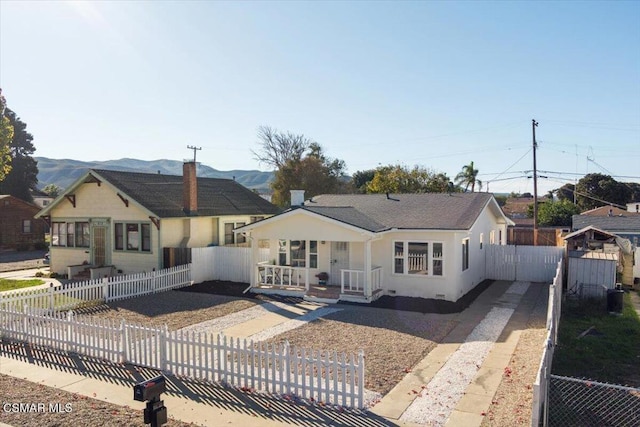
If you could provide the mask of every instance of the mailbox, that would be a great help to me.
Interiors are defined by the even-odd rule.
[[[161,375],[154,378],[139,383],[134,386],[134,400],[139,401],[144,401],[159,400],[160,394],[166,392],[166,382],[165,377]]]

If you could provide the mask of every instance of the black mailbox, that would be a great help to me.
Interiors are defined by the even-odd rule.
[[[165,377],[161,375],[154,378],[139,383],[134,386],[134,400],[138,401],[142,401],[159,400],[160,394],[166,392],[166,382]]]

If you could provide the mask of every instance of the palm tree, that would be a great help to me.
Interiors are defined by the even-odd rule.
[[[471,191],[474,192],[476,184],[480,190],[482,187],[482,183],[477,177],[479,170],[474,168],[474,163],[472,160],[469,165],[462,166],[462,171],[455,177],[455,181],[457,185],[464,186],[466,192],[471,185]]]

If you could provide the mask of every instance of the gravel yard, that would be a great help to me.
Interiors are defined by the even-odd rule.
[[[383,394],[390,391],[416,363],[429,353],[457,324],[455,314],[437,314],[348,305],[337,305],[340,310],[268,339],[270,343],[287,340],[290,344],[307,348],[354,353],[363,349],[366,356],[365,388]],[[202,322],[211,321],[253,307],[259,311],[257,306],[269,298],[248,299],[218,295],[208,292],[189,292],[183,289],[103,305],[79,311],[80,314],[152,325],[167,324],[170,330],[176,330]],[[522,331],[521,337],[491,406],[484,419],[482,426],[507,426],[529,424],[531,415],[532,387],[540,361],[541,349],[545,334],[546,296],[544,292],[539,295],[530,317],[527,329]],[[84,416],[90,417],[97,411],[111,413],[110,417],[99,420],[98,426],[143,426],[141,412],[6,376],[0,374],[0,390],[11,390],[12,401],[30,402],[37,393],[38,401],[73,403],[73,413],[64,415],[55,414],[55,419],[45,419],[48,413],[34,418],[32,414],[14,415],[0,414],[0,420],[17,426],[46,425],[79,425]],[[169,426],[185,426],[189,424],[170,420]]]
[[[320,350],[332,350],[354,353],[364,349],[366,360],[365,368],[366,388],[384,395],[455,326],[454,315],[422,313],[346,305],[339,305],[340,311],[329,314],[324,317],[271,338],[268,342],[280,342],[287,340],[293,345]],[[177,291],[162,293],[115,302],[79,311],[78,314],[118,320],[122,319],[150,325],[167,324],[170,330],[175,330],[235,313],[248,308],[254,307],[263,301],[237,298],[213,294]]]
[[[167,324],[170,330],[177,330],[195,324],[228,315],[257,305],[261,301],[256,301],[225,296],[208,294],[173,291],[160,293],[119,301],[76,311],[80,315],[89,315],[105,319],[111,319],[119,321],[123,319],[130,322],[140,323],[150,326],[160,326]]]
[[[364,307],[350,306],[340,306],[344,310],[327,315],[322,318],[274,337],[270,342],[280,342],[287,340],[291,345],[322,350],[335,350],[339,352],[356,352],[362,349],[365,353],[365,388],[384,394],[393,388],[415,364],[430,352],[437,344],[456,325],[452,315],[430,314]]]

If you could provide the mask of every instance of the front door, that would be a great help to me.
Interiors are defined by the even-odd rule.
[[[92,264],[96,266],[104,266],[106,263],[106,246],[107,228],[103,226],[97,226],[93,228],[92,255]]]
[[[331,267],[328,284],[338,286],[341,284],[341,269],[349,269],[349,249],[348,242],[335,242],[331,242],[331,261],[330,259]],[[348,274],[345,278],[348,282]]]

